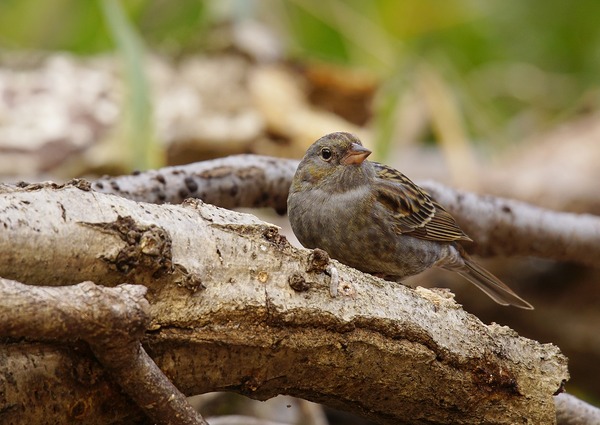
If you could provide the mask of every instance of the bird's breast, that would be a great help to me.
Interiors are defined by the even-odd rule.
[[[288,202],[288,212],[293,231],[302,245],[308,248],[320,248],[325,250],[332,256],[343,261],[342,257],[357,249],[357,237],[365,237],[366,233],[375,233],[375,228],[369,225],[371,208],[369,206],[372,201],[368,188],[358,187],[347,191],[338,193],[332,193],[319,189],[295,192],[290,195]],[[376,235],[371,235],[376,239]]]
[[[302,245],[308,248],[321,248],[328,252],[330,256],[345,264],[366,272],[387,274],[402,277],[418,273],[431,266],[440,259],[442,252],[434,243],[395,233],[392,229],[393,217],[381,214],[381,209],[374,208],[375,199],[366,188],[355,188],[346,192],[333,194],[319,189],[292,192],[288,200],[288,212],[293,231]]]

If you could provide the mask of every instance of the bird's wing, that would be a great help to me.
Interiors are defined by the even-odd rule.
[[[427,240],[448,242],[460,240],[472,241],[460,228],[453,217],[440,205],[431,198],[428,194],[400,172],[379,163],[373,162],[377,177],[374,185],[375,195],[378,202],[394,217],[394,227],[396,232]]]

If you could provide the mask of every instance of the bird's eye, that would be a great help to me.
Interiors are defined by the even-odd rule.
[[[328,148],[323,148],[320,153],[323,160],[328,161],[332,158],[332,153],[330,149]]]

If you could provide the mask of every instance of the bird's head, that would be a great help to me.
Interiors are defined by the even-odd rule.
[[[335,132],[323,136],[310,146],[300,164],[297,173],[297,183],[305,182],[318,187],[324,185],[334,185],[342,191],[353,185],[359,184],[367,176],[372,173],[365,160],[371,153],[370,149],[365,148],[357,137],[349,133],[343,132]]]

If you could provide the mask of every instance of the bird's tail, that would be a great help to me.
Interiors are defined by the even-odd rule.
[[[524,309],[532,310],[533,306],[529,303],[520,297],[511,289],[492,274],[466,256],[463,256],[464,266],[458,269],[453,270],[474,284],[496,302],[502,305],[509,305]]]

